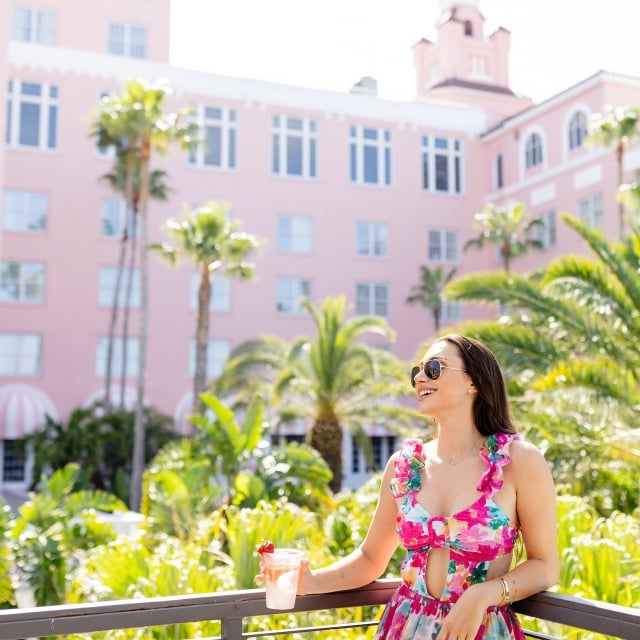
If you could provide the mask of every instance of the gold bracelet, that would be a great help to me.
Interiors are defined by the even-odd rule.
[[[498,606],[504,606],[510,602],[510,588],[508,583],[504,576],[500,576],[496,579],[502,584],[502,596],[501,601]]]

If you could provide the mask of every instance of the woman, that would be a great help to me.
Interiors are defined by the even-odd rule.
[[[524,634],[509,604],[545,589],[557,582],[559,569],[556,539],[555,489],[549,467],[538,449],[520,439],[512,425],[504,380],[495,356],[481,343],[458,334],[449,334],[435,340],[419,364],[410,371],[421,413],[435,418],[438,437],[428,442],[408,439],[385,467],[377,507],[364,542],[353,553],[328,567],[312,570],[304,563],[298,586],[298,594],[322,593],[361,587],[382,576],[399,542],[408,550],[401,568],[402,583],[386,607],[375,637],[380,640],[483,640],[524,639]],[[519,533],[522,537],[527,559],[512,569],[513,548]]]

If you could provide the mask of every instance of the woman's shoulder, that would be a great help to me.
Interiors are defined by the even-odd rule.
[[[512,471],[520,475],[529,476],[533,474],[535,475],[543,471],[550,472],[549,464],[540,448],[534,444],[522,438],[514,438],[510,444],[510,455],[512,463],[511,465]]]

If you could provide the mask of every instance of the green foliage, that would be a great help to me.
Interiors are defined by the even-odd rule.
[[[406,299],[406,303],[410,304],[419,303],[431,312],[434,320],[435,327],[435,331],[438,332],[440,328],[440,321],[444,299],[443,290],[446,285],[453,280],[456,273],[456,268],[450,270],[445,273],[443,267],[439,265],[431,269],[423,264],[420,268],[420,282],[412,287],[410,295]]]

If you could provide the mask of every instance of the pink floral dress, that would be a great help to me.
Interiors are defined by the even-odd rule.
[[[395,477],[391,483],[391,490],[398,503],[397,532],[401,543],[407,550],[401,569],[402,583],[387,605],[375,637],[379,640],[434,640],[438,637],[443,619],[460,596],[470,585],[484,581],[491,561],[513,550],[518,531],[492,497],[503,485],[503,466],[510,462],[509,447],[516,434],[495,434],[487,437],[479,454],[487,467],[476,488],[482,495],[469,507],[451,516],[430,515],[418,502],[415,495],[421,485],[421,470],[426,460],[423,442],[416,439],[406,440],[395,464]],[[474,640],[524,640],[524,635],[516,615],[508,605],[503,607],[493,606],[488,609]],[[426,584],[426,568],[431,548],[446,548],[450,551],[448,571],[441,599],[435,599],[428,594]]]

